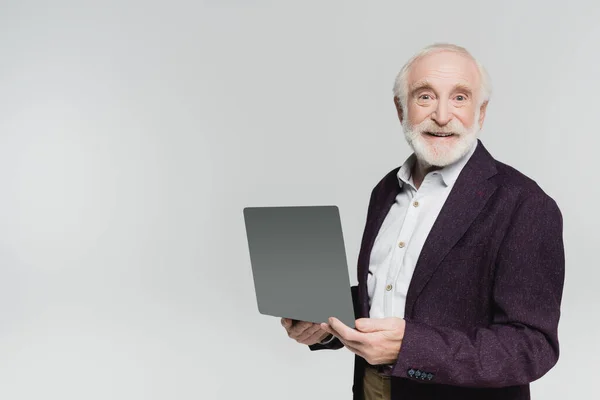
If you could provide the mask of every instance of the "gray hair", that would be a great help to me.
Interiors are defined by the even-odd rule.
[[[399,98],[402,106],[406,111],[408,99],[408,84],[407,80],[410,69],[416,61],[427,55],[437,52],[448,51],[460,54],[468,57],[476,64],[480,77],[479,106],[490,99],[492,90],[490,77],[483,65],[476,59],[463,47],[448,43],[435,43],[424,48],[414,55],[402,68],[396,77],[393,89],[394,96]]]

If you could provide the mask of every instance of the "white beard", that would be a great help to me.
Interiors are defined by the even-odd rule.
[[[477,107],[473,124],[468,128],[464,127],[457,119],[452,119],[445,127],[439,127],[432,119],[427,119],[415,126],[411,126],[408,122],[408,118],[405,118],[402,124],[406,140],[415,153],[418,160],[426,166],[431,166],[444,167],[457,161],[471,149],[478,137],[480,132],[480,128],[478,122],[480,114],[479,106]],[[446,133],[452,132],[456,135],[449,139],[440,139],[428,140],[423,132]]]

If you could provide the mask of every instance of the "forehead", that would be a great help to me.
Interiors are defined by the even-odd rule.
[[[417,60],[412,66],[408,75],[408,82],[409,90],[416,84],[425,81],[431,85],[438,88],[451,87],[458,84],[466,85],[472,88],[479,88],[480,81],[479,72],[474,61],[465,55],[447,51],[442,51],[427,55]]]

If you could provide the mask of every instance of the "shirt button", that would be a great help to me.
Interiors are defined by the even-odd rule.
[[[419,202],[418,201],[414,201],[413,205],[414,207],[418,207],[419,206]]]
[[[392,285],[390,284],[389,283],[386,287],[386,290],[389,291],[392,289]]]
[[[405,242],[401,241],[398,243],[399,248],[400,247],[401,248],[405,247]]]

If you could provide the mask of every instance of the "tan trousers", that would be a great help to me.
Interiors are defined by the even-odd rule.
[[[390,377],[380,375],[374,368],[367,366],[365,370],[365,374],[363,379],[364,395],[365,400],[387,400],[391,399],[391,390]]]

